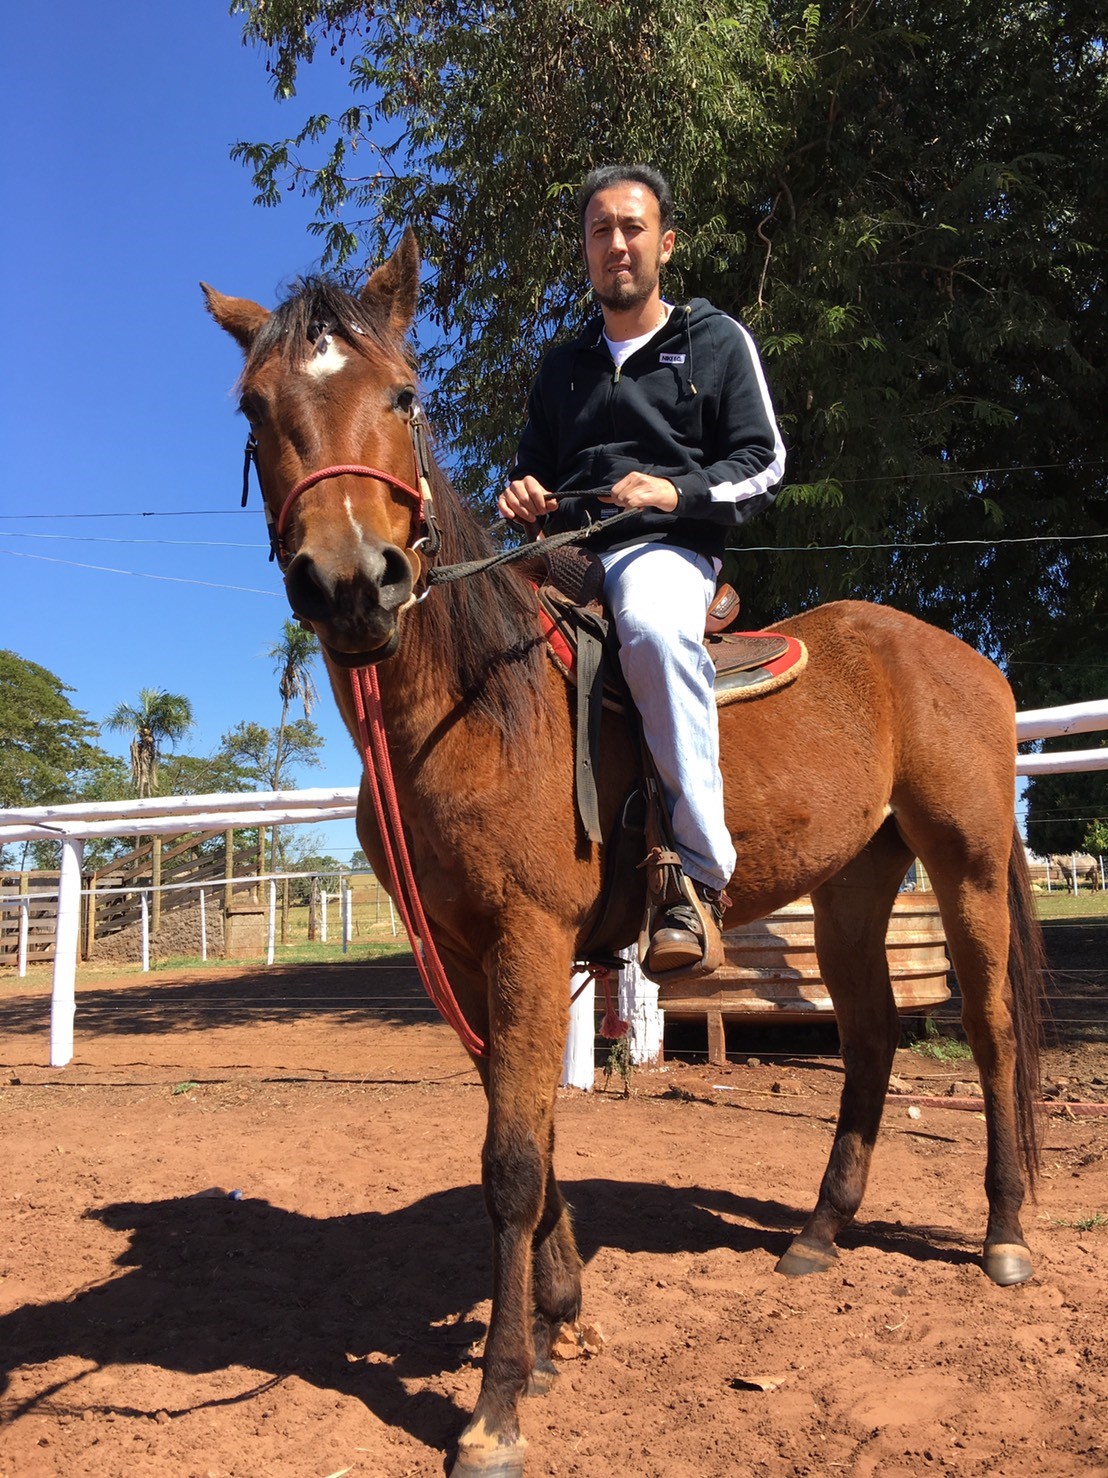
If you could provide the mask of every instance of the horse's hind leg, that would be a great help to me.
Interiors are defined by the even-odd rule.
[[[816,949],[823,978],[831,995],[837,1018],[845,1074],[835,1139],[814,1212],[777,1264],[777,1270],[792,1277],[827,1269],[836,1255],[834,1240],[855,1215],[863,1197],[899,1035],[899,1024],[890,981],[885,944],[888,923],[895,896],[913,856],[888,821],[861,854],[838,875],[813,892]]]
[[[550,1390],[558,1374],[551,1355],[554,1338],[562,1324],[573,1324],[578,1318],[581,1302],[581,1262],[574,1236],[570,1216],[553,1171],[553,1136],[552,1132],[544,1208],[541,1221],[533,1239],[534,1347],[534,1364],[527,1388],[528,1395],[544,1395]]]
[[[1018,1219],[1025,1191],[1020,1156],[1030,1176],[1035,1168],[1034,1130],[1028,1124],[1021,1144],[1021,1106],[1030,1120],[1030,1089],[1017,1081],[1020,1053],[1037,1058],[1037,1022],[1016,1022],[1008,952],[1013,934],[1008,885],[1018,887],[1018,878],[1011,878],[1007,836],[1003,849],[998,845],[993,856],[979,857],[969,866],[961,859],[957,868],[932,862],[929,871],[940,905],[949,951],[962,995],[962,1021],[981,1077],[988,1149],[985,1182],[989,1208],[983,1260],[986,1273],[996,1284],[1007,1285],[1025,1281],[1032,1275],[1032,1260]],[[1021,1040],[1020,1028],[1032,1029]]]

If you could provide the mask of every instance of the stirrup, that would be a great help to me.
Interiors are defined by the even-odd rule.
[[[675,974],[709,975],[721,966],[724,957],[721,929],[724,895],[718,895],[718,915],[715,903],[701,897],[697,888],[684,872],[678,853],[656,845],[640,865],[647,873],[647,900],[638,946],[640,964],[646,973],[666,979]],[[666,916],[673,910],[680,910],[674,928],[666,924]],[[690,910],[696,929],[684,929],[686,910]]]

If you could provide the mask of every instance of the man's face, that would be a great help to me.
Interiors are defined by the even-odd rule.
[[[636,182],[623,182],[595,192],[587,205],[584,223],[584,254],[590,282],[602,306],[619,312],[645,304],[658,287],[660,267],[671,257],[675,239],[673,230],[662,231],[658,200],[650,189]]]

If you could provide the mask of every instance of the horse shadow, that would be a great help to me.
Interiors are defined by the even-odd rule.
[[[112,1204],[88,1209],[83,1215],[130,1236],[116,1276],[54,1302],[22,1307],[0,1317],[0,1395],[14,1369],[75,1355],[98,1365],[149,1365],[196,1375],[238,1366],[269,1373],[242,1401],[291,1376],[361,1401],[383,1422],[402,1428],[431,1447],[448,1447],[469,1413],[422,1382],[473,1366],[486,1328],[477,1311],[492,1287],[488,1224],[480,1188],[460,1185],[430,1194],[403,1208],[316,1219],[257,1199],[195,1198]],[[603,1244],[633,1252],[676,1253],[721,1248],[780,1256],[803,1218],[797,1208],[711,1189],[596,1179],[567,1183],[563,1190],[580,1211],[575,1223],[586,1264]],[[922,1229],[870,1225],[852,1238],[924,1259],[972,1261],[969,1251],[929,1243]],[[77,1414],[87,1408],[60,1383],[6,1409],[8,1421],[35,1409]],[[95,1409],[153,1418],[152,1411],[118,1404]]]

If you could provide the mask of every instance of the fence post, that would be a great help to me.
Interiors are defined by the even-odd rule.
[[[317,916],[318,906],[319,878],[313,877],[310,884],[310,891],[308,911],[308,922],[307,937],[309,942],[315,942],[318,930],[318,921]]]
[[[162,906],[161,899],[162,864],[162,840],[160,836],[155,836],[152,840],[152,875],[151,879],[153,896],[151,931],[156,940],[160,931]]]
[[[18,973],[20,978],[25,978],[27,971],[29,935],[29,898],[25,896],[20,899],[18,943]]]
[[[141,933],[142,969],[143,973],[148,973],[150,966],[150,911],[149,894],[145,890],[140,894],[141,918]]]
[[[632,1064],[639,1066],[657,1066],[663,1058],[664,1028],[664,1012],[658,1005],[659,991],[657,983],[646,977],[639,966],[637,945],[620,952],[624,963],[619,973],[619,1002],[620,1016],[629,1023],[629,1053]]]
[[[328,895],[325,889],[321,888],[320,893],[320,942],[326,944],[328,939]]]
[[[73,1054],[75,1010],[75,987],[80,911],[81,865],[84,844],[81,839],[65,837],[61,844],[52,993],[50,1067],[63,1067],[71,1061]]]
[[[233,830],[229,830],[224,833],[224,913],[228,912],[232,906],[233,890],[231,881],[234,875],[234,857]]]
[[[1071,868],[1074,897],[1079,896],[1079,886],[1078,873],[1075,852],[1071,856]]]
[[[268,883],[268,912],[267,935],[267,965],[272,965],[274,961],[276,908],[276,881],[271,878]]]
[[[340,915],[342,927],[342,954],[348,953],[350,940],[351,927],[351,890],[345,876],[340,881]]]
[[[199,888],[200,918],[201,956],[203,962],[207,962],[207,932],[206,909],[206,897],[204,888]]]
[[[83,957],[86,961],[91,959],[94,949],[96,934],[96,876],[94,872],[89,874],[86,907],[86,921]]]
[[[282,881],[281,916],[280,943],[284,946],[288,943],[289,888],[289,880],[287,875]]]
[[[569,1027],[563,1057],[561,1086],[592,1091],[595,1079],[595,978],[588,972],[575,971],[570,975],[571,1003],[569,1011]]]

